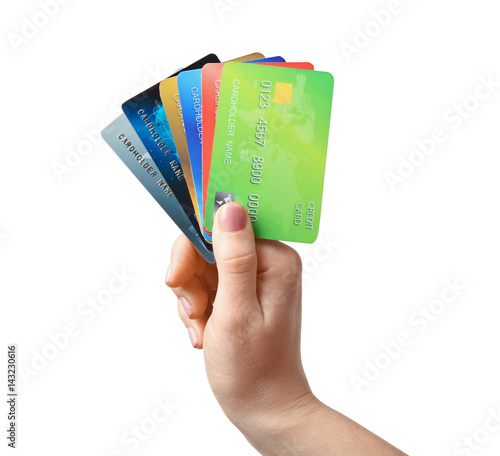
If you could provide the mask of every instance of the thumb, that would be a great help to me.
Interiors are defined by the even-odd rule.
[[[217,296],[217,304],[225,307],[244,302],[247,307],[253,297],[256,302],[256,291],[257,257],[253,229],[247,212],[242,205],[235,203],[229,203],[222,206],[217,212],[213,228],[213,249],[219,276],[219,280]]]

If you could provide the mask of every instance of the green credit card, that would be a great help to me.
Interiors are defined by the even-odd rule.
[[[310,243],[316,240],[319,229],[333,89],[333,78],[330,73],[307,70],[256,65],[230,62],[225,65],[222,73],[213,151],[205,212],[205,228],[211,233],[215,213],[223,204],[235,201],[247,208],[257,238],[261,238]]]

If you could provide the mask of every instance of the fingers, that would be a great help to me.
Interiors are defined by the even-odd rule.
[[[188,317],[180,300],[179,299],[178,306],[178,312],[181,319],[187,329],[190,340],[194,348],[201,349],[203,348],[203,340],[205,327],[208,319],[208,312],[203,314],[200,318],[195,319],[191,319]]]
[[[181,301],[188,316],[193,319],[198,318],[203,315],[207,306],[209,293],[217,288],[217,271],[214,265],[208,264],[185,236],[181,236],[175,242],[172,249],[171,261],[165,281],[175,294]]]
[[[188,329],[188,333],[192,344],[196,348],[202,348],[205,325],[212,311],[212,305],[217,285],[217,271],[215,266],[207,263],[187,238],[183,235],[176,240],[172,248],[171,261],[166,277],[165,282],[172,290],[178,299],[178,311],[182,321]]]
[[[234,310],[239,306],[245,306],[258,305],[256,290],[257,258],[254,235],[249,217],[245,209],[239,203],[229,203],[221,207],[216,214],[213,230],[213,246],[219,277],[217,301],[217,306],[223,312]]]
[[[205,261],[186,236],[182,235],[175,242],[172,248],[171,261],[166,277],[165,282],[169,287],[174,288],[179,287],[191,278],[194,274],[198,273],[200,268],[205,267]]]
[[[208,295],[209,291],[206,286],[198,276],[192,276],[180,287],[172,288],[172,290],[180,301],[188,317],[194,319],[201,317],[206,310],[208,302]]]
[[[216,267],[207,263],[185,236],[181,236],[173,245],[171,264],[166,281],[178,298],[178,309],[181,319],[188,329],[189,336],[194,347],[202,349],[205,326],[214,308],[216,321],[230,322],[231,327],[248,327],[249,317],[257,316],[259,322],[269,316],[269,323],[290,320],[295,325],[300,324],[301,278],[301,260],[297,252],[286,245],[277,241],[265,240],[255,240],[252,226],[247,212],[240,204],[230,203],[223,206],[216,214],[213,232],[213,243]],[[213,306],[215,293],[218,302]]]

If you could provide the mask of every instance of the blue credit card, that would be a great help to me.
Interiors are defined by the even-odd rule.
[[[174,193],[179,203],[197,232],[201,236],[201,228],[198,222],[179,158],[160,95],[160,82],[122,104],[122,109],[161,173]],[[214,54],[210,54],[186,68],[200,68],[207,63],[218,63],[219,59]]]
[[[177,83],[183,116],[185,132],[195,191],[198,207],[203,207],[202,170],[202,88],[202,69],[186,71],[181,72],[177,78]],[[200,213],[201,223],[203,227],[203,215],[201,210]]]
[[[126,116],[122,114],[102,131],[103,138],[159,204],[174,222],[188,238],[207,261],[211,263],[215,261],[210,247],[205,242],[195,228],[181,206],[174,193],[143,144]]]
[[[191,222],[196,226],[197,222],[194,210],[175,145],[161,101],[159,90],[159,83],[124,103],[122,107],[125,114],[147,150],[156,164],[160,172],[168,183]]]

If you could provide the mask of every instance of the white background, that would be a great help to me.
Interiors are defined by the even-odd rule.
[[[1,12],[1,108],[0,221],[1,383],[6,385],[7,344],[17,343],[19,363],[18,453],[22,455],[252,455],[257,454],[224,416],[207,385],[201,352],[192,349],[185,329],[177,317],[176,301],[163,282],[177,228],[96,133],[119,114],[119,103],[211,51],[224,60],[254,51],[283,56],[289,61],[309,61],[336,77],[320,241],[312,246],[296,245],[304,259],[303,358],[311,386],[319,398],[412,455],[500,454],[500,429],[480,430],[500,405],[499,326],[500,288],[499,141],[500,86],[480,90],[482,101],[473,98],[481,77],[500,82],[498,1],[403,0],[388,25],[376,26],[372,15],[392,5],[392,1],[233,1],[227,11],[218,11],[213,0],[184,2],[96,0],[68,1],[44,24],[19,43],[26,20],[44,23],[38,0],[5,3]],[[400,157],[407,158],[438,127],[447,139],[392,191],[384,173],[397,173]],[[81,303],[105,291],[115,269],[134,277],[100,313],[82,315]],[[396,340],[400,332],[407,332],[413,341],[388,362],[380,345]],[[443,308],[438,301],[448,278],[467,288]],[[358,392],[352,383],[353,375],[363,376],[367,361],[384,365]],[[138,447],[123,441],[136,425],[148,431]],[[169,402],[169,416],[162,424],[152,421],[159,400]],[[471,111],[463,121],[451,121],[449,110],[465,102]],[[416,323],[414,313],[432,303],[432,324]],[[1,454],[6,447],[6,396],[1,398]],[[469,436],[483,443],[472,454],[461,441]],[[60,334],[69,323],[78,328],[78,335],[68,338]],[[348,56],[341,44],[353,46],[357,36],[358,52]],[[359,30],[367,29],[372,36],[361,41]],[[55,349],[50,337],[59,336],[60,349]],[[54,169],[68,166],[62,176]]]

